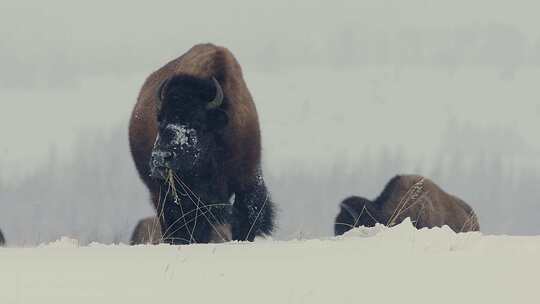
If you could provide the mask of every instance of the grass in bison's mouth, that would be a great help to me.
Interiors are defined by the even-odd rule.
[[[176,232],[194,222],[193,228],[190,230],[188,229],[190,240],[185,240],[189,243],[198,242],[194,239],[193,234],[197,225],[197,221],[200,216],[203,216],[217,234],[224,240],[227,240],[221,234],[214,224],[223,225],[211,211],[210,207],[221,205],[229,205],[227,204],[213,204],[209,205],[202,201],[200,197],[185,183],[181,180],[179,176],[175,174],[173,170],[167,168],[165,179],[167,187],[167,192],[165,196],[166,198],[168,193],[171,193],[175,204],[176,204],[180,207],[181,217],[177,219],[172,223],[169,226],[162,234],[163,239],[171,239]],[[180,196],[187,197],[197,208],[186,213],[184,211],[181,203]],[[177,227],[174,231],[170,231],[172,227],[180,221],[184,221],[183,225]],[[195,212],[195,217],[187,222],[186,216],[194,212]],[[160,216],[163,216],[163,209],[162,207]],[[177,189],[178,185],[181,189]],[[211,219],[207,216],[210,215]]]
[[[167,169],[166,180],[167,183],[170,188],[172,194],[176,204],[180,205],[179,200],[178,193],[176,188],[175,179],[173,170],[169,169]]]

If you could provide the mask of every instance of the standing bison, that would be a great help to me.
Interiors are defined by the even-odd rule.
[[[3,235],[1,229],[0,232],[0,246],[4,246],[5,244],[5,239]]]
[[[261,142],[257,110],[242,75],[241,67],[228,49],[210,44],[201,44],[193,47],[185,54],[161,67],[147,78],[140,92],[131,117],[129,129],[129,139],[131,151],[139,175],[150,191],[152,201],[157,213],[165,242],[179,244],[218,242],[230,240],[254,240],[255,236],[270,234],[273,230],[274,208],[265,185],[261,169]]]
[[[478,231],[479,227],[477,218],[471,207],[459,198],[447,193],[430,180],[421,176],[413,175],[398,175],[390,180],[380,195],[373,201],[357,196],[353,196],[346,199],[340,204],[340,211],[335,220],[335,235],[340,235],[354,227],[362,226],[371,227],[378,223],[388,226],[393,226],[401,223],[404,219],[410,217],[416,228],[431,228],[446,225],[456,232]]]

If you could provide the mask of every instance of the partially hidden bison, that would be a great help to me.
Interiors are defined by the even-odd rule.
[[[274,220],[274,205],[270,199],[261,170],[261,141],[257,111],[251,95],[244,81],[240,65],[228,49],[211,44],[200,44],[191,48],[188,52],[166,64],[148,77],[141,89],[131,117],[129,128],[129,141],[132,155],[139,175],[148,188],[160,223],[164,242],[176,244],[219,242],[231,240],[244,240],[253,241],[256,236],[267,235],[272,232]]]
[[[4,234],[3,236],[1,229],[0,231],[0,246],[4,246],[5,245],[5,241]]]
[[[431,228],[446,225],[456,232],[479,231],[479,224],[474,211],[469,205],[457,197],[446,192],[429,179],[416,175],[399,175],[392,178],[387,184],[382,192],[374,201],[358,196],[353,196],[346,199],[340,204],[340,211],[335,220],[334,231],[336,235],[340,235],[353,228],[361,226],[372,227],[377,223],[389,226],[397,225],[405,219],[410,218],[416,228]]]
[[[161,227],[159,221],[157,217],[153,216],[154,217],[148,217],[143,219],[138,222],[131,236],[130,243],[131,245],[146,244],[157,244],[161,242],[162,238]]]

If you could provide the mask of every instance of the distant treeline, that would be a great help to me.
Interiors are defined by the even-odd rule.
[[[278,230],[274,238],[320,237],[332,235],[332,222],[338,210],[339,201],[352,194],[374,197],[391,177],[398,173],[418,173],[430,177],[450,193],[455,193],[466,201],[477,211],[483,232],[488,233],[521,234],[540,234],[540,172],[534,169],[506,163],[494,153],[487,153],[482,157],[467,160],[463,151],[447,149],[443,157],[429,164],[408,159],[399,151],[381,151],[377,154],[356,154],[354,158],[346,158],[329,155],[328,166],[318,168],[311,165],[310,160],[283,162],[277,167],[270,167],[265,170],[270,190],[280,209],[278,215]],[[34,173],[14,183],[0,182],[0,226],[10,245],[33,245],[53,240],[65,235],[79,239],[83,244],[94,241],[106,243],[117,242],[126,242],[137,220],[152,213],[146,192],[137,176],[128,151],[126,130],[125,126],[120,126],[110,132],[81,132],[79,141],[70,159],[61,159],[53,151],[47,163],[37,168]]]

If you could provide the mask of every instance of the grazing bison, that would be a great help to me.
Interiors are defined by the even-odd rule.
[[[410,217],[416,228],[432,228],[447,225],[456,232],[478,231],[479,227],[477,218],[471,207],[459,198],[447,193],[430,180],[421,176],[413,175],[398,175],[390,180],[380,195],[373,201],[357,196],[353,196],[346,199],[340,204],[340,211],[335,220],[335,235],[340,235],[354,227],[362,226],[373,227],[377,223],[392,226],[399,224],[406,218]]]
[[[163,66],[148,77],[143,85],[132,113],[129,129],[129,139],[131,151],[138,173],[150,191],[152,201],[157,213],[165,242],[177,244],[203,243],[231,240],[253,240],[255,236],[270,234],[273,229],[274,208],[265,185],[261,169],[261,144],[258,117],[254,103],[242,75],[241,67],[228,49],[210,44],[201,44],[193,47],[185,54]],[[229,201],[234,196],[234,203]]]
[[[144,244],[159,244],[162,238],[161,228],[157,217],[153,216],[154,217],[148,217],[143,219],[138,222],[131,236],[130,243],[131,245]]]

